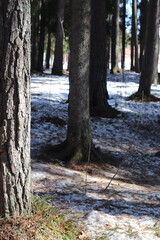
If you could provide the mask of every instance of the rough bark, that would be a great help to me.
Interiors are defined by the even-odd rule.
[[[40,29],[39,43],[38,46],[38,58],[37,71],[43,73],[43,63],[44,49],[45,33],[45,0],[41,0],[41,14]]]
[[[119,8],[120,0],[114,0],[114,12],[112,20],[112,39],[111,56],[111,73],[114,74],[120,73],[120,70],[118,65],[119,51],[119,22],[120,10]]]
[[[56,36],[55,48],[54,59],[54,61],[52,70],[52,74],[55,75],[62,75],[63,73],[63,45],[64,29],[63,30],[64,13],[65,2],[64,0],[60,0],[58,1],[57,18]]]
[[[67,142],[71,146],[73,151],[75,150],[71,160],[72,163],[76,163],[83,160],[87,162],[91,140],[90,125],[89,112],[89,71],[90,39],[90,23],[91,5],[90,1],[80,0],[76,1],[72,0],[72,20],[71,41],[70,64],[70,73],[69,77],[70,81],[69,109],[68,117],[68,121]]]
[[[139,93],[143,93],[144,96],[150,95],[151,84],[157,76],[158,56],[158,45],[159,25],[159,9],[160,5],[159,0],[150,0],[149,4],[149,8],[148,23],[146,40],[144,57],[140,82],[138,91]]]
[[[3,14],[0,32],[1,40],[0,51],[1,55],[0,72],[0,106],[1,104],[0,113],[0,216],[5,217],[13,216],[14,217],[28,213],[30,210],[31,201],[30,178],[30,5],[28,0],[19,0],[15,1],[7,0],[3,0],[0,7]]]

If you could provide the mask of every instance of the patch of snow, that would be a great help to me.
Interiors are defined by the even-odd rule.
[[[32,175],[34,192],[38,194],[48,194],[53,196],[53,204],[59,206],[61,210],[75,218],[81,226],[85,228],[88,236],[93,240],[98,240],[101,236],[104,239],[121,240],[133,239],[142,240],[160,239],[158,227],[160,228],[160,164],[159,157],[155,155],[160,149],[160,102],[140,103],[133,101],[126,101],[126,97],[137,91],[139,82],[139,74],[131,73],[126,73],[123,75],[108,75],[107,86],[110,98],[109,103],[115,108],[119,110],[123,113],[123,117],[115,119],[93,118],[91,120],[92,134],[95,145],[110,154],[122,158],[123,162],[115,178],[107,190],[103,192],[118,168],[105,166],[103,169],[98,169],[91,165],[77,171],[46,163],[33,160],[32,165]],[[63,120],[67,123],[68,104],[66,102],[68,98],[69,82],[67,74],[61,77],[48,75],[42,76],[33,75],[31,84],[32,102],[32,130],[31,149],[33,158],[39,153],[40,149],[46,145],[53,145],[64,141],[66,137],[67,124],[54,124],[50,119],[57,117]],[[160,97],[160,85],[152,85],[152,92],[155,96]],[[88,168],[92,170],[92,175],[86,173]]]

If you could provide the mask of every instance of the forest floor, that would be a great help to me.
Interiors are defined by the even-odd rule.
[[[54,145],[65,140],[67,125],[67,112],[68,104],[65,103],[68,97],[68,74],[61,77],[48,75],[38,76],[32,76],[31,93],[32,91],[32,133],[31,149],[32,155],[32,168],[33,190],[35,194],[49,196],[51,197],[53,206],[58,206],[61,212],[65,213],[77,223],[82,228],[82,234],[78,239],[105,240],[125,240],[129,239],[140,240],[155,240],[160,239],[160,102],[151,102],[147,103],[131,101],[127,101],[125,98],[138,90],[139,74],[127,72],[123,75],[108,75],[107,86],[110,98],[108,102],[122,113],[117,119],[105,118],[91,118],[92,134],[93,140],[96,146],[117,160],[122,159],[122,163],[118,166],[112,166],[109,162],[98,164],[89,162],[71,169],[64,167],[62,162],[51,159],[50,163],[41,152],[41,148],[49,144]],[[152,85],[152,92],[155,96],[160,97],[160,85]]]

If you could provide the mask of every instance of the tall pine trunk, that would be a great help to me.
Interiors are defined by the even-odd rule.
[[[40,5],[38,1],[40,0],[35,0],[31,2],[31,20],[32,24],[31,35],[31,71],[35,71],[37,70],[38,58],[38,51],[39,35],[39,11]]]
[[[90,0],[86,1],[87,0],[72,0],[72,20],[71,41],[70,64],[70,73],[69,77],[70,81],[69,109],[69,115],[67,137],[67,141],[69,145],[73,152],[73,156],[70,160],[72,164],[82,161],[88,161],[89,150],[91,142],[90,124],[89,111],[89,72],[90,38],[90,21],[91,7]]]
[[[151,85],[152,81],[153,83],[155,78],[157,78],[158,55],[158,51],[159,27],[159,12],[160,5],[159,0],[150,0],[148,9],[149,13],[148,18],[147,33],[146,40],[144,57],[143,62],[142,70],[139,87],[138,91],[141,95],[141,92],[145,98],[150,95]]]
[[[147,25],[147,14],[148,0],[143,0],[142,2],[141,0],[140,11],[140,69],[142,72],[143,56],[144,58],[145,42],[146,35]]]
[[[120,72],[119,65],[118,67],[119,55],[119,24],[120,10],[119,8],[120,0],[114,0],[114,12],[112,22],[112,38],[111,55],[111,72],[112,74],[116,74]]]
[[[28,0],[7,1],[3,0],[1,3],[1,14],[0,31],[1,40],[0,51],[1,60],[0,65],[0,106],[1,104],[0,113],[0,217],[8,217],[12,216],[15,217],[26,214],[30,211],[31,203],[30,176],[30,5]]]
[[[122,58],[121,67],[124,71],[125,67],[125,47],[126,33],[126,0],[123,0],[123,10],[122,25]]]
[[[49,25],[48,28],[48,35],[47,44],[46,59],[46,67],[48,70],[50,66],[50,62],[51,48],[51,33]]]
[[[138,39],[137,22],[137,0],[132,0],[132,37],[131,42],[132,40],[131,45],[131,70],[133,70],[137,72],[140,72],[139,62],[138,51]]]
[[[64,29],[63,30],[64,13],[65,1],[63,0],[58,0],[57,18],[56,35],[55,50],[54,57],[54,61],[52,70],[52,74],[57,75],[62,75],[63,73],[63,45]]]
[[[92,11],[91,16],[91,39],[90,60],[90,107],[91,115],[97,114],[97,112],[101,112],[101,114],[105,112],[106,112],[108,104],[107,101],[108,95],[106,87],[107,67],[107,41],[106,20],[106,2],[105,0],[101,0],[100,2],[97,0],[92,0],[91,3],[91,7]]]
[[[44,53],[44,49],[45,33],[45,0],[41,0],[41,14],[40,29],[39,43],[38,46],[38,56],[37,71],[43,73],[43,65]]]

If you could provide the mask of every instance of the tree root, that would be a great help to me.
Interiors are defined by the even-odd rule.
[[[160,98],[157,97],[151,94],[144,95],[144,93],[142,92],[137,92],[131,95],[132,96],[127,97],[127,100],[132,100],[142,102],[146,103],[144,102],[155,102],[160,101]]]
[[[117,110],[108,105],[108,106],[104,108],[92,107],[91,107],[90,111],[90,115],[91,117],[95,117],[110,118],[117,118],[120,113],[121,112]]]
[[[77,146],[77,144],[72,145],[70,144],[66,141],[62,143],[54,146],[47,146],[45,147],[41,150],[40,159],[44,161],[56,163],[60,163],[64,166],[69,167],[73,167],[80,164],[93,162],[91,163],[106,163],[115,166],[119,166],[122,160],[121,158],[113,156],[112,154],[106,152],[102,152],[100,148],[95,148],[94,144],[92,142],[90,148],[88,152],[88,156],[84,158],[83,153],[81,149],[81,147]]]

